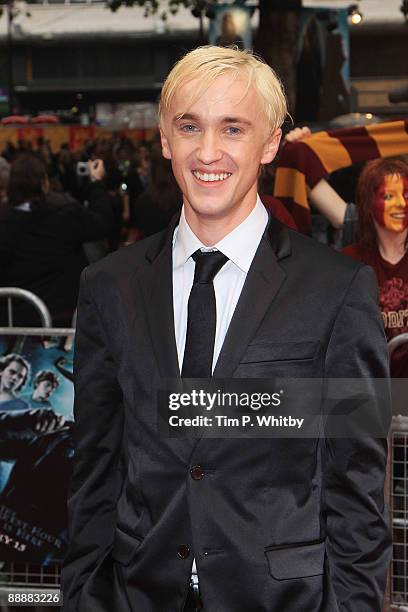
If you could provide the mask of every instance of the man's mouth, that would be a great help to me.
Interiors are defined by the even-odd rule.
[[[197,170],[191,171],[196,178],[201,181],[213,183],[220,182],[224,181],[230,177],[232,173],[227,172],[211,173],[207,173],[201,172]]]

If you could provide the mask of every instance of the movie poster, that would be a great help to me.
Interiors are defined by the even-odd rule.
[[[299,34],[296,52],[297,76],[296,120],[299,122],[318,121],[326,122],[336,117],[350,112],[350,39],[347,9],[312,8],[304,6],[299,15]]]
[[[251,12],[251,7],[240,6],[227,4],[222,4],[217,6],[212,7],[216,17],[210,21],[209,34],[209,43],[214,45],[227,47],[231,45],[235,45],[240,49],[252,49]]]
[[[56,337],[44,339],[40,336],[0,336],[0,560],[27,563],[46,564],[59,562],[64,557],[67,538],[66,499],[73,457],[73,446],[71,433],[73,420],[72,347],[72,337]]]

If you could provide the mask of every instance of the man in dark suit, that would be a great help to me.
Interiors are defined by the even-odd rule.
[[[261,165],[272,161],[277,150],[287,105],[278,80],[270,68],[248,53],[227,48],[203,47],[188,53],[172,70],[163,88],[159,112],[163,154],[170,159],[184,199],[181,216],[166,230],[90,266],[83,275],[78,313],[75,366],[76,459],[69,503],[70,547],[63,574],[64,612],[177,612],[203,609],[208,612],[380,612],[390,548],[383,493],[387,441],[369,437],[350,440],[331,437],[287,439],[186,439],[162,437],[158,431],[157,393],[166,378],[222,378],[363,378],[387,376],[387,353],[372,271],[289,229],[269,216],[257,197],[257,179]],[[388,421],[379,402],[372,401],[373,420]]]
[[[102,182],[105,175],[103,160],[88,162],[90,184],[88,196],[89,204],[87,208],[68,195],[49,191],[46,168],[43,162],[32,154],[26,154],[16,159],[11,168],[7,204],[2,203],[0,207],[0,287],[18,287],[30,290],[43,300],[50,312],[55,327],[70,327],[76,306],[78,296],[80,275],[88,261],[84,248],[85,244],[89,256],[93,241],[101,241],[110,234],[114,217],[109,196]],[[15,305],[13,316],[13,325],[40,326],[40,318],[30,305],[19,300]],[[9,318],[4,300],[0,303],[0,325],[6,325]]]

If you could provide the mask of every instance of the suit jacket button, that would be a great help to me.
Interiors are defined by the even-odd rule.
[[[185,559],[189,557],[190,553],[190,547],[187,545],[180,545],[177,551],[177,555],[182,559]]]
[[[195,480],[199,480],[203,479],[204,475],[204,472],[201,466],[193,466],[190,471],[191,475],[191,477]]]

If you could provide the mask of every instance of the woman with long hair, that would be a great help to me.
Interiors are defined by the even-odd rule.
[[[401,159],[375,159],[367,163],[359,177],[356,194],[356,202],[359,213],[359,223],[358,242],[343,249],[344,253],[373,267],[377,277],[380,289],[379,300],[386,334],[388,340],[402,333],[408,332],[408,164]],[[392,361],[392,376],[408,376],[408,360],[402,357],[407,351],[397,350]]]

